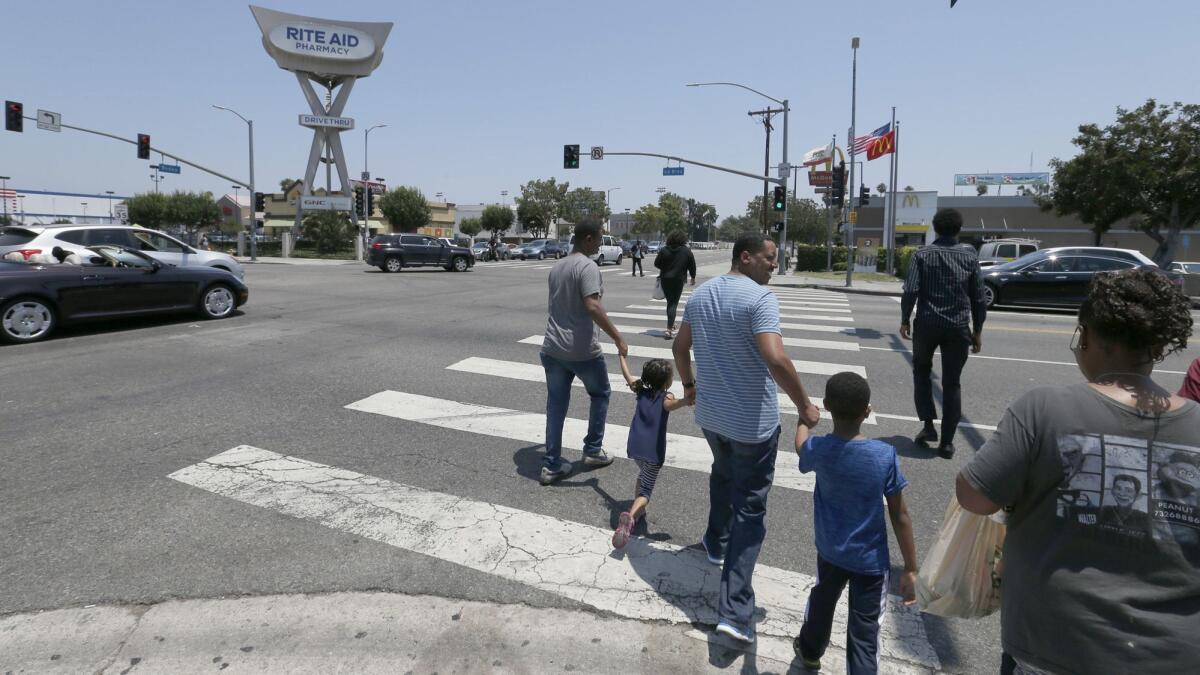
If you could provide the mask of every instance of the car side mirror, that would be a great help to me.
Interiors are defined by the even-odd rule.
[[[88,259],[90,264],[95,265],[104,265],[107,261],[101,256],[92,256]]]
[[[1021,271],[1022,276],[1030,276],[1036,273],[1038,271],[1031,268],[1026,268]]]

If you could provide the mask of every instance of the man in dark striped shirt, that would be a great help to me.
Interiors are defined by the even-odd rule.
[[[961,416],[961,394],[960,375],[970,352],[978,353],[982,348],[981,334],[986,315],[986,307],[976,251],[971,245],[958,243],[957,237],[962,227],[962,216],[955,209],[941,209],[933,217],[933,226],[938,238],[911,256],[901,304],[902,318],[900,335],[913,341],[914,396],[917,413],[925,428],[913,439],[923,447],[940,439],[932,421],[937,418],[931,383],[933,352],[940,347],[942,362],[943,414],[942,431],[937,453],[946,459],[954,455],[953,439]],[[909,319],[916,304],[916,330],[912,330]]]

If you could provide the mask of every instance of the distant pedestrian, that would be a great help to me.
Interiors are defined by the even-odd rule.
[[[910,259],[901,305],[901,337],[913,340],[912,359],[915,407],[924,426],[914,439],[920,446],[939,441],[938,454],[947,459],[954,455],[953,441],[961,416],[961,374],[970,353],[978,353],[982,347],[981,333],[986,316],[986,306],[977,253],[971,245],[958,243],[957,237],[962,227],[962,216],[955,209],[941,209],[933,216],[933,227],[938,236],[933,243],[920,249]],[[942,369],[943,409],[942,433],[940,439],[934,425],[937,414],[932,389],[932,365],[934,350],[941,350]],[[909,320],[916,305],[916,326],[913,332]]]
[[[710,477],[708,524],[702,543],[710,563],[723,566],[716,629],[746,643],[754,640],[754,595],[751,579],[765,534],[766,499],[773,479],[776,452],[781,431],[778,402],[781,389],[795,405],[802,425],[814,426],[820,415],[810,400],[782,343],[778,298],[766,286],[776,265],[776,244],[758,233],[745,233],[734,243],[732,270],[697,287],[686,306],[673,354],[686,399],[695,400],[695,420],[703,431],[714,457]],[[695,371],[690,353],[694,346]]]
[[[793,640],[794,651],[808,670],[818,670],[829,641],[835,610],[844,588],[849,584],[849,607],[846,636],[847,672],[852,675],[871,674],[878,672],[880,632],[889,584],[890,562],[882,495],[905,566],[898,586],[905,605],[914,605],[917,559],[912,526],[902,493],[908,483],[901,472],[895,448],[885,442],[864,437],[860,427],[871,412],[868,381],[853,372],[842,372],[830,377],[825,390],[823,404],[833,417],[833,432],[821,437],[809,437],[809,427],[798,425],[795,441],[801,473],[815,472],[816,484],[813,496],[818,575],[816,585],[811,589],[801,633]]]
[[[658,252],[654,264],[660,271],[659,279],[667,302],[667,329],[665,338],[674,339],[677,308],[685,282],[690,275],[691,285],[695,286],[696,266],[694,255],[687,246],[687,234],[681,230],[675,230],[668,235],[665,247]]]
[[[202,234],[199,240],[199,248],[205,250],[209,250],[209,240],[207,234]]]
[[[575,226],[574,247],[572,253],[555,263],[549,274],[548,319],[540,358],[544,368],[547,388],[547,405],[545,443],[546,449],[539,481],[547,486],[571,474],[571,464],[562,462],[562,433],[571,394],[571,386],[575,376],[581,380],[590,398],[588,430],[583,442],[584,464],[591,466],[607,466],[614,460],[602,450],[608,404],[611,391],[606,363],[595,333],[596,324],[613,339],[620,356],[629,352],[626,343],[609,318],[602,303],[603,283],[598,267],[588,257],[599,250],[601,234],[598,224],[582,223]]]
[[[644,277],[643,262],[645,251],[641,241],[637,239],[630,248],[630,254],[632,262],[631,269],[631,276],[638,275]]]
[[[1017,673],[1112,673],[1173,674],[1196,671],[1200,617],[1200,522],[1196,496],[1200,493],[1200,404],[1172,394],[1152,380],[1154,366],[1172,352],[1185,349],[1193,327],[1188,298],[1161,273],[1146,268],[1095,275],[1081,308],[1070,346],[1085,382],[1032,390],[1011,403],[990,439],[956,477],[957,502],[969,512],[986,515],[1011,507],[1004,546],[1001,597],[1002,648],[1015,661]]]
[[[631,390],[637,395],[637,401],[628,436],[627,454],[639,467],[635,498],[629,511],[621,513],[612,541],[614,548],[624,548],[638,519],[644,516],[662,466],[665,462],[667,426],[670,412],[695,403],[686,399],[676,399],[669,391],[674,379],[671,363],[663,359],[651,359],[644,364],[640,379],[633,378],[625,357],[619,358],[623,376]]]
[[[1197,357],[1192,363],[1185,376],[1183,384],[1178,394],[1180,396],[1200,403],[1200,357]]]

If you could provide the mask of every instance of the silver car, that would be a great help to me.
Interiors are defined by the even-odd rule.
[[[85,254],[85,246],[112,245],[125,247],[140,251],[161,262],[181,267],[194,266],[207,266],[227,271],[244,280],[244,267],[229,254],[195,249],[164,233],[140,227],[100,224],[57,224],[9,226],[0,228],[0,258],[10,253],[19,252],[26,258],[36,254],[51,255],[56,247],[67,253]]]

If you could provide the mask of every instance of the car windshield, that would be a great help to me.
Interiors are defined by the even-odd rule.
[[[1178,263],[1184,272],[1191,273],[1200,273],[1200,262],[1182,262]]]

